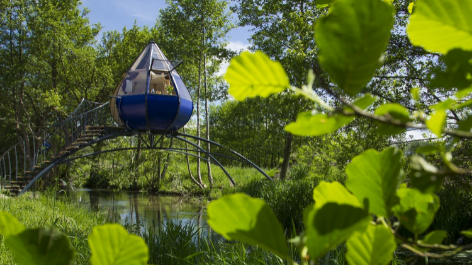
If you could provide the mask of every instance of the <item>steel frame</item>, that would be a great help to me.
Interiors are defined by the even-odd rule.
[[[216,142],[192,135],[180,133],[175,131],[167,132],[162,132],[148,133],[149,137],[149,143],[141,136],[147,133],[134,130],[127,130],[122,132],[109,134],[96,139],[86,144],[66,155],[54,161],[49,165],[38,173],[33,180],[32,180],[23,188],[19,194],[20,195],[29,190],[37,180],[54,167],[78,159],[110,152],[141,149],[142,150],[160,150],[173,152],[188,155],[202,159],[220,167],[233,185],[236,186],[235,182],[229,173],[225,168],[214,156],[218,156],[233,160],[240,162],[246,162],[260,172],[263,176],[272,181],[273,179],[269,176],[260,168],[248,159],[236,152]],[[118,148],[107,150],[90,153],[70,158],[70,156],[83,149],[97,143],[107,140],[125,136],[132,136],[137,134],[148,147],[140,147]],[[156,145],[162,140],[164,136],[176,139],[194,146],[196,149],[185,151],[181,148],[161,148]],[[210,152],[183,137],[198,139],[202,141],[225,149],[237,156],[233,157],[217,153]],[[206,158],[189,152],[203,153],[210,157]],[[161,135],[158,141],[154,143],[154,135]]]

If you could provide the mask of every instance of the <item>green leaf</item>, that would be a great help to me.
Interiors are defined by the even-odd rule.
[[[443,240],[447,237],[447,232],[442,230],[437,230],[429,233],[425,236],[423,240],[419,240],[419,243],[431,245],[437,244],[441,244]],[[416,246],[414,246],[414,248],[423,252],[431,250],[428,248],[423,248]]]
[[[455,97],[456,95],[457,99],[461,99],[466,96],[470,94],[471,92],[472,94],[472,87],[468,87],[470,88],[466,88],[457,92],[456,91]]]
[[[91,261],[91,265],[121,265],[130,264],[134,265],[147,264],[149,257],[149,251],[147,246],[143,239],[136,235],[129,234],[123,226],[116,224],[108,224],[94,227],[92,233],[89,235],[88,240],[92,256]]]
[[[316,24],[315,37],[319,50],[319,62],[337,85],[345,92],[350,95],[355,95],[361,91],[374,75],[375,71],[381,64],[381,57],[387,45],[393,23],[393,18],[394,8],[389,4],[383,1],[373,0],[340,0],[334,2],[328,15],[318,20]]]
[[[11,235],[5,238],[5,244],[14,254],[15,261],[20,265],[56,265],[72,264],[72,260],[74,251],[67,237],[63,234],[56,230],[47,228],[38,228],[36,229],[27,229],[16,235]]]
[[[327,114],[318,114],[312,110],[307,112],[303,112],[298,114],[296,122],[291,123],[286,126],[285,130],[295,135],[312,136],[317,136],[331,133],[339,129],[353,121],[356,118],[353,116],[345,116],[339,113],[335,113],[330,116]],[[377,99],[370,94],[367,94],[362,97],[354,101],[353,104],[357,106],[362,109],[366,108],[373,104]],[[348,107],[344,107],[344,110],[349,111],[353,111]]]
[[[469,78],[472,73],[472,64],[469,62],[472,57],[472,52],[468,52],[458,49],[453,49],[448,52],[441,60],[447,65],[445,71],[439,70],[434,71],[435,77],[430,84],[434,87],[442,87],[447,89],[458,88],[459,90],[467,88],[472,84],[472,80]]]
[[[472,128],[472,115],[468,115],[466,119],[462,120],[459,123],[458,121],[459,126],[459,130],[469,132]]]
[[[444,126],[446,122],[446,112],[444,111],[435,111],[431,116],[426,122],[426,125],[428,129],[432,132],[439,138],[441,137],[444,130]]]
[[[411,2],[408,7],[408,11],[411,15],[413,13],[415,6],[415,2]]]
[[[314,189],[313,196],[313,200],[314,198],[316,208],[321,208],[325,204],[333,202],[335,203],[342,204],[353,205],[351,206],[362,208],[363,206],[354,195],[351,194],[343,185],[338,182],[333,182],[331,183],[323,181]]]
[[[4,236],[4,237],[8,237],[10,235],[14,235],[18,234],[24,230],[25,230],[25,226],[18,221],[14,216],[7,212],[0,212],[0,234]]]
[[[424,238],[424,239],[419,241],[419,243],[431,245],[437,244],[441,244],[443,240],[447,237],[447,232],[442,230],[438,230],[428,233]],[[415,247],[417,249],[423,252],[428,251],[429,251],[429,248],[425,248]]]
[[[470,99],[466,101],[455,106],[455,109],[462,109],[466,107],[468,107],[472,105],[472,99]]]
[[[459,232],[469,238],[472,238],[472,229],[470,229],[468,230]]]
[[[315,79],[315,75],[312,69],[311,68],[308,72],[307,77],[307,87],[310,89],[312,89]]]
[[[420,97],[420,88],[416,87],[414,89],[413,87],[410,91],[411,94],[413,99],[416,101],[419,101]]]
[[[410,158],[410,166],[411,170],[410,175],[410,179],[412,187],[417,189],[424,193],[433,193],[438,192],[443,182],[445,177],[438,173],[438,169],[420,156],[415,155]]]
[[[298,114],[296,122],[291,123],[287,125],[284,129],[289,132],[295,135],[311,136],[315,136],[327,134],[335,131],[341,128],[345,125],[353,121],[356,118],[353,116],[345,116],[337,113],[330,117],[326,114],[315,114],[311,111],[307,111]]]
[[[281,257],[288,258],[288,249],[284,235],[284,231],[282,226],[273,212],[264,201],[250,197],[244,194],[240,193],[225,196],[209,204],[207,212],[209,217],[208,222],[211,228],[224,237],[229,240],[236,240],[247,243],[257,245],[276,254]]]
[[[456,48],[460,48],[464,50],[472,50],[472,20],[470,16],[472,12],[472,2],[467,0],[417,0],[415,6],[415,11],[411,16],[407,32],[413,45],[421,46],[430,51],[445,54],[449,51]]]
[[[427,234],[421,242],[421,243],[426,244],[441,244],[443,240],[447,237],[447,231],[439,230],[435,230],[437,231],[433,231]]]
[[[434,105],[430,106],[430,109],[438,111],[443,111],[451,109],[454,109],[455,105],[457,102],[454,100],[449,98],[444,101],[441,101],[441,102]]]
[[[396,191],[400,185],[404,177],[404,173],[402,169],[404,162],[402,152],[396,148],[391,147],[384,150],[380,153],[375,150],[371,149],[353,158],[352,162],[347,165],[346,172],[347,176],[346,187],[357,197],[359,201],[364,201],[366,198],[369,202],[369,211],[377,216],[390,217],[390,210],[392,206],[398,203],[398,199],[396,195]]]
[[[257,51],[253,53],[246,51],[235,57],[231,61],[224,78],[229,84],[229,93],[237,100],[241,101],[249,97],[253,97],[260,96],[265,98],[273,94],[281,92],[290,87],[288,77],[281,64],[273,61],[261,51]]]
[[[304,212],[305,228],[307,237],[306,242],[310,256],[313,260],[319,258],[345,240],[355,231],[362,231],[367,225],[370,219],[368,213],[368,209],[364,209],[356,198],[351,194],[338,182],[329,183],[325,182],[321,182],[314,190],[315,205],[309,208]],[[368,208],[367,204],[364,208]]]
[[[393,257],[393,253],[396,247],[395,238],[388,228],[382,225],[376,225],[370,224],[364,232],[356,232],[346,241],[347,249],[346,257],[348,264],[365,265],[375,265],[388,264]]]
[[[397,194],[400,198],[400,203],[394,206],[392,210],[398,218],[401,224],[413,233],[420,234],[427,230],[434,219],[434,216],[439,207],[439,200],[436,195],[428,193],[421,193],[419,190],[406,188],[397,190]]]
[[[363,97],[357,99],[352,103],[355,105],[360,108],[364,110],[365,109],[372,105],[378,98],[377,98],[373,96],[369,93],[368,93],[363,96]],[[349,107],[345,107],[348,109],[349,109]]]
[[[389,104],[385,104],[381,106],[375,110],[375,114],[381,116],[385,115],[399,121],[399,122],[404,123],[411,121],[408,110],[403,106],[399,104],[395,103],[391,103]],[[405,128],[393,125],[376,122],[378,129],[378,134],[388,135],[392,135],[405,132],[406,130]]]
[[[435,145],[427,145],[419,147],[415,150],[416,153],[423,154],[434,154],[442,152],[442,150],[441,146]]]

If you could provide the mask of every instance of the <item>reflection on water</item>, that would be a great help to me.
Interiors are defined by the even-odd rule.
[[[150,226],[154,223],[166,222],[170,220],[186,224],[191,222],[197,227],[207,231],[208,226],[206,221],[207,217],[206,210],[198,204],[198,200],[174,196],[168,196],[145,193],[124,191],[116,192],[109,190],[76,189],[68,191],[68,196],[73,200],[83,205],[96,212],[106,212],[110,221],[120,223],[126,227],[131,228],[137,232],[144,232],[146,227]]]

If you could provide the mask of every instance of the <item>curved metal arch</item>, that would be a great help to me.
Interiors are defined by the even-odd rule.
[[[68,158],[73,154],[85,148],[97,143],[122,136],[130,136],[134,135],[133,131],[127,131],[125,132],[112,134],[103,136],[83,145],[79,148],[64,156],[58,159],[39,172],[20,192],[19,195],[20,195],[29,190],[34,183],[46,173],[54,167],[77,159],[99,154],[117,151],[132,150],[140,149],[145,150],[162,150],[180,153],[203,159],[204,161],[208,161],[220,167],[227,176],[230,181],[233,185],[237,185],[236,184],[231,176],[224,167],[214,156],[215,155],[242,162],[240,159],[236,159],[222,154],[214,153],[209,152],[190,141],[186,139],[177,136],[169,135],[172,137],[187,143],[197,148],[200,152],[208,155],[211,158],[209,159],[190,153],[186,152],[173,148],[163,148],[157,147],[139,148],[135,147],[131,148],[121,148],[115,149],[96,152],[72,158]],[[250,160],[243,157],[246,162]],[[197,152],[197,150],[189,150],[193,152]],[[258,169],[256,165],[256,169],[261,170]],[[265,171],[264,174],[266,176]]]
[[[211,154],[201,147],[186,139],[176,136],[173,137],[175,138],[188,143],[205,153],[219,165],[222,169],[229,179],[233,186],[236,186],[236,184],[230,175],[217,159],[214,158]]]
[[[239,157],[255,168],[267,178],[267,179],[272,181],[273,179],[269,176],[260,168],[251,161],[245,157],[241,155],[235,151],[228,148],[216,142],[202,138],[200,137],[187,134],[185,134],[177,132],[176,135],[187,137],[203,141],[207,143],[213,144],[217,146],[228,150],[232,153]]]
[[[119,136],[125,136],[130,134],[123,135],[125,134],[113,134],[96,139],[84,145],[78,149],[73,151],[69,154],[63,156],[58,159],[39,172],[20,192],[18,195],[20,195],[29,190],[34,183],[41,177],[51,169],[57,165],[58,165],[62,164],[64,160],[72,154],[75,153],[80,150],[90,146],[93,144],[109,139],[115,138]]]
[[[208,161],[209,160],[205,158],[194,154],[185,152],[177,149],[169,148],[140,148],[134,147],[132,148],[120,148],[101,151],[86,154],[81,156],[70,158],[61,162],[61,164],[63,164],[82,158],[88,157],[105,153],[109,153],[119,151],[136,150],[140,149],[141,150],[158,150],[169,151],[178,153],[188,155]],[[209,162],[218,165],[212,161]],[[193,150],[191,151],[195,151],[197,150]]]
[[[90,153],[76,157],[74,157],[67,159],[60,164],[62,164],[78,159],[100,154],[104,153],[108,153],[117,151],[136,150],[140,149],[143,150],[158,150],[171,151],[179,153],[188,155],[208,161],[209,160],[205,158],[191,153],[184,152],[183,150],[187,150],[183,148],[172,148],[148,147],[142,148],[144,147],[137,148],[139,147],[131,147],[129,148],[118,148],[106,150]],[[240,162],[245,162],[241,160],[236,158],[221,154],[211,152],[212,156],[213,155],[224,157],[228,159],[233,160]],[[199,150],[194,149],[190,149],[189,152],[193,152],[197,153]],[[205,152],[201,151],[200,150],[200,154]],[[213,161],[209,161],[214,164]],[[206,155],[208,152],[205,153]]]

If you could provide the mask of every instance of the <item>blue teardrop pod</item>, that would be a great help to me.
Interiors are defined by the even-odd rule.
[[[141,53],[125,75],[116,89],[110,105],[114,121],[121,126],[125,126],[131,129],[159,131],[177,130],[183,127],[189,120],[193,111],[193,103],[190,94],[180,76],[175,69],[181,62],[168,60],[155,42],[150,42]]]

